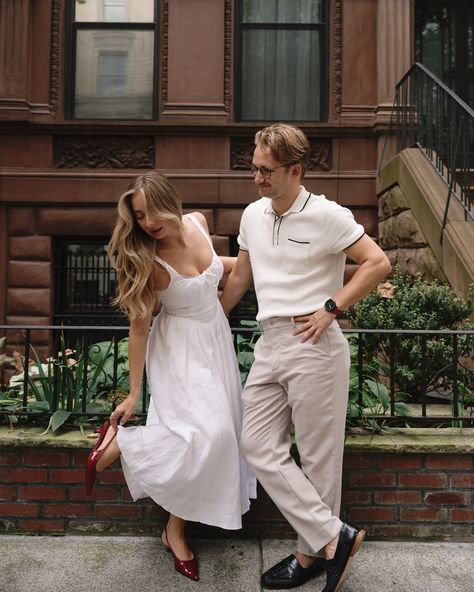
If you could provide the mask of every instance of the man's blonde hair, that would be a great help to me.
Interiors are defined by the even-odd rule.
[[[280,123],[276,123],[257,132],[255,136],[255,145],[264,150],[269,150],[273,157],[282,164],[300,164],[302,168],[301,178],[303,178],[306,171],[310,148],[309,142],[303,131],[299,128],[290,124]]]

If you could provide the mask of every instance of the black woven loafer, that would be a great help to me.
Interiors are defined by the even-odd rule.
[[[353,557],[359,549],[362,542],[365,536],[365,529],[358,530],[343,522],[340,532],[337,547],[333,559],[326,561],[327,582],[322,592],[339,592],[346,577]]]
[[[261,578],[261,587],[269,589],[287,589],[296,587],[303,584],[313,578],[323,574],[326,570],[326,560],[320,557],[316,557],[313,563],[307,568],[303,568],[296,557],[293,554],[284,559],[264,573]]]

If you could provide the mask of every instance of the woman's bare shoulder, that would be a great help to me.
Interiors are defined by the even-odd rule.
[[[209,229],[206,217],[200,212],[192,212],[191,215],[195,217],[205,229],[209,234]]]

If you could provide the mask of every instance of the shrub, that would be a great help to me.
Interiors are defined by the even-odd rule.
[[[418,399],[427,392],[437,392],[446,395],[452,392],[455,379],[460,394],[467,397],[472,389],[473,373],[468,361],[473,349],[474,335],[428,335],[423,338],[417,335],[392,338],[394,349],[392,353],[389,336],[381,334],[364,335],[365,360],[369,362],[374,356],[380,361],[387,377],[391,352],[395,360],[394,376],[398,390]],[[431,283],[423,281],[419,275],[410,278],[401,274],[397,271],[390,281],[380,285],[354,307],[349,319],[356,328],[379,329],[413,329],[418,330],[471,329],[474,325],[467,320],[472,310],[470,302],[455,294],[450,287],[435,281]]]

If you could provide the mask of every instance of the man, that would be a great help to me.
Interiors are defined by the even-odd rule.
[[[242,450],[264,488],[298,534],[297,551],[262,575],[262,587],[276,589],[295,587],[326,571],[327,581],[323,592],[338,592],[346,576],[351,558],[359,548],[365,534],[339,520],[344,435],[350,359],[348,344],[335,320],[339,313],[366,295],[390,272],[391,266],[386,256],[355,221],[351,212],[322,196],[311,193],[301,186],[309,153],[309,142],[300,128],[285,124],[275,124],[257,133],[251,169],[261,198],[247,207],[242,217],[239,238],[240,251],[221,298],[224,311],[228,314],[244,294],[253,278],[258,304],[257,318],[263,333],[255,346],[255,360],[243,391],[244,421],[242,432]],[[346,255],[360,265],[352,278],[343,288],[343,276]],[[292,422],[301,462],[301,470],[290,455],[290,436]],[[325,557],[316,557],[320,551]]]

